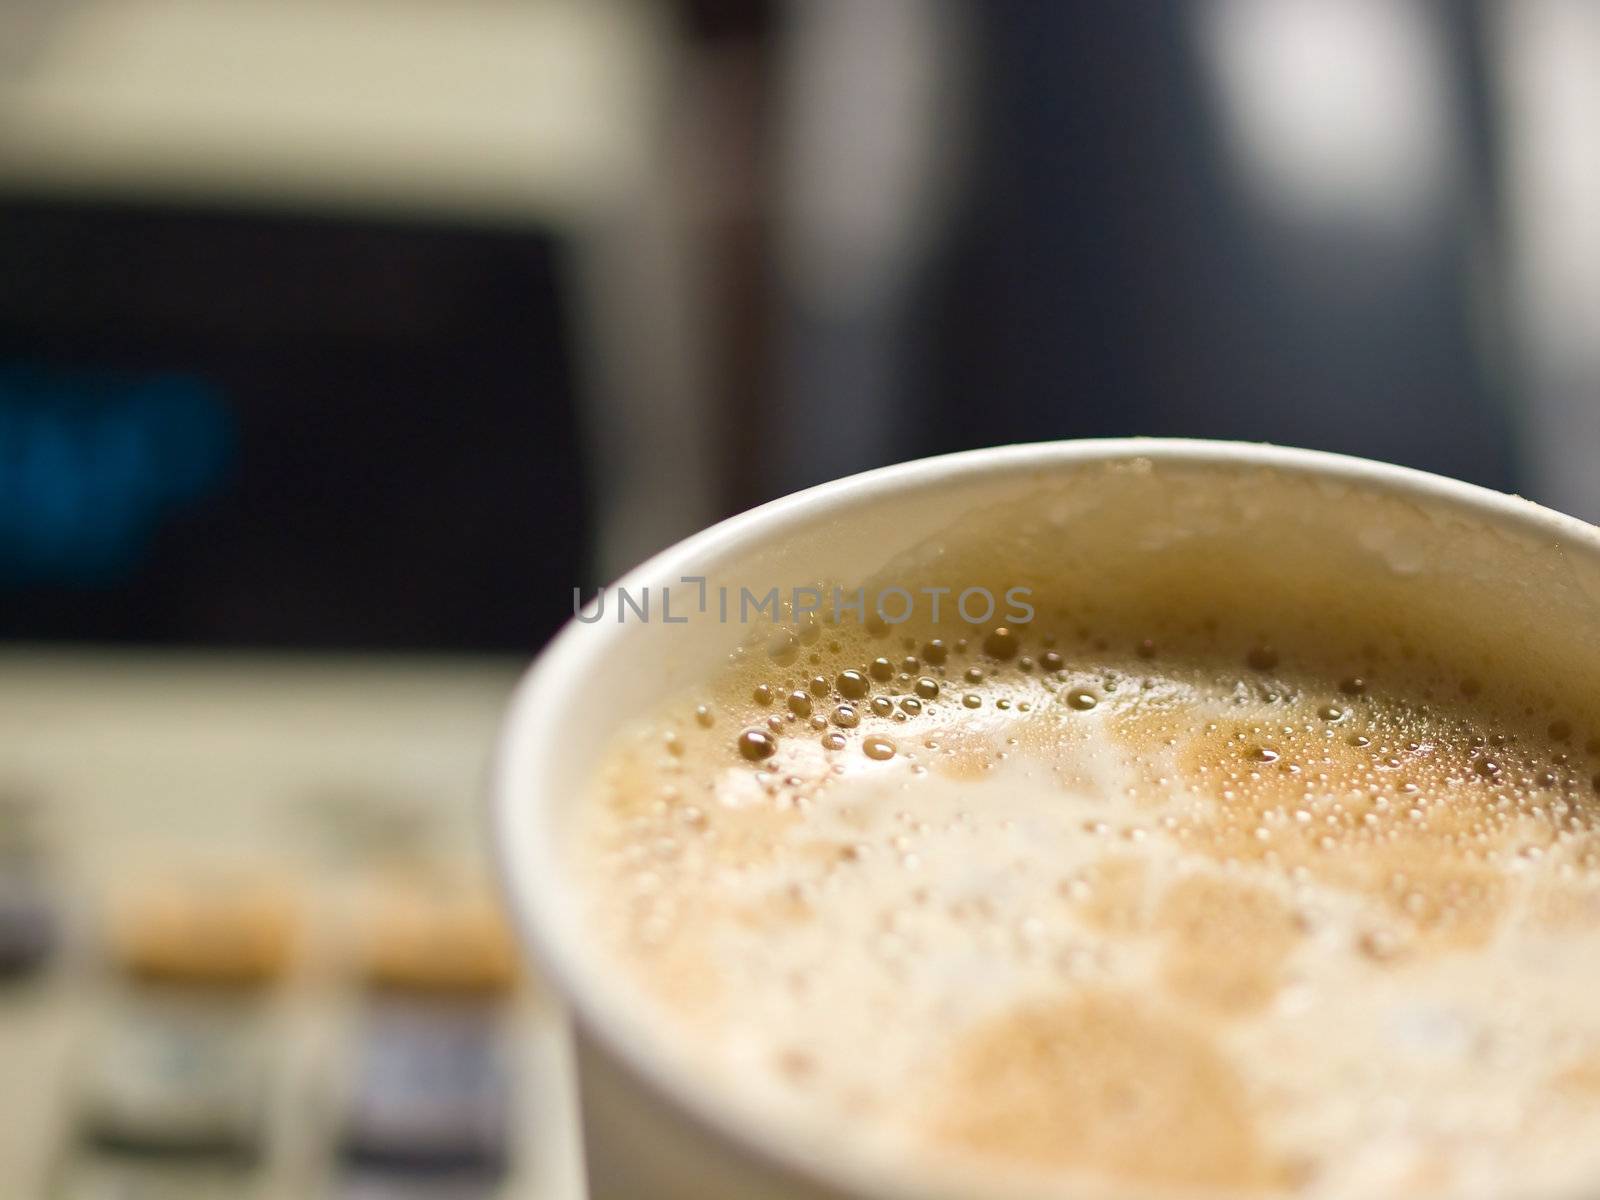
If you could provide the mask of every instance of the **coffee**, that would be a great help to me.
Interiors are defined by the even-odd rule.
[[[814,1147],[842,1139],[872,1156],[977,1179],[991,1196],[1010,1180],[1096,1187],[1096,1194],[1287,1194],[1340,1197],[1564,1194],[1600,1178],[1600,1149],[1585,1130],[1600,1113],[1600,776],[1600,735],[1573,682],[1543,677],[1491,628],[1450,621],[1449,597],[1394,610],[1383,593],[1292,538],[1173,540],[1131,565],[1114,541],[1046,554],[1051,527],[989,511],[927,552],[885,568],[894,578],[1008,585],[1007,563],[1025,563],[1036,614],[1026,625],[801,621],[753,640],[719,673],[622,734],[598,767],[571,846],[593,942],[640,994],[645,1017],[678,1061]]]

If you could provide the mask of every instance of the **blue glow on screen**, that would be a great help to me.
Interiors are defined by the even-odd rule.
[[[135,571],[164,519],[217,493],[226,482],[235,453],[233,419],[220,391],[201,377],[182,373],[128,373],[0,364],[0,587],[38,585],[115,586]]]

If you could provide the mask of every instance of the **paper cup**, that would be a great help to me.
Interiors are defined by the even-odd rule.
[[[1063,538],[1091,530],[1102,539],[1125,521],[1128,553],[1160,553],[1161,538],[1228,535],[1227,523],[1258,523],[1285,547],[1303,529],[1295,584],[1301,597],[1319,587],[1370,587],[1377,601],[1458,623],[1463,638],[1513,647],[1527,671],[1600,671],[1600,531],[1512,496],[1399,467],[1323,453],[1248,444],[1135,439],[1053,443],[988,449],[899,465],[826,484],[741,514],[662,552],[618,582],[636,599],[651,589],[652,619],[617,619],[613,601],[592,625],[573,620],[539,657],[515,692],[499,745],[493,800],[494,838],[504,885],[523,939],[570,1013],[575,1038],[587,1167],[594,1200],[812,1200],[842,1197],[900,1200],[996,1195],[973,1181],[920,1177],[914,1164],[885,1165],[857,1152],[846,1136],[824,1149],[769,1124],[665,1055],[639,1019],[638,996],[590,948],[560,833],[618,727],[703,679],[748,630],[690,603],[702,585],[764,588],[815,579],[861,579],[971,513],[1062,491],[1078,498],[1057,511]],[[676,612],[660,612],[664,587]],[[1317,581],[1318,562],[1337,575]]]

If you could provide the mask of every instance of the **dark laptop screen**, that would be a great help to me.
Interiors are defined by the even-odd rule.
[[[0,201],[0,638],[352,648],[533,649],[562,621],[583,571],[586,519],[568,341],[553,238],[542,231]]]

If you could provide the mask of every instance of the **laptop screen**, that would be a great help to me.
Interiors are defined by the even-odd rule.
[[[533,650],[560,624],[583,577],[587,516],[557,244],[545,231],[11,200],[0,204],[0,637],[33,640],[392,649]]]

